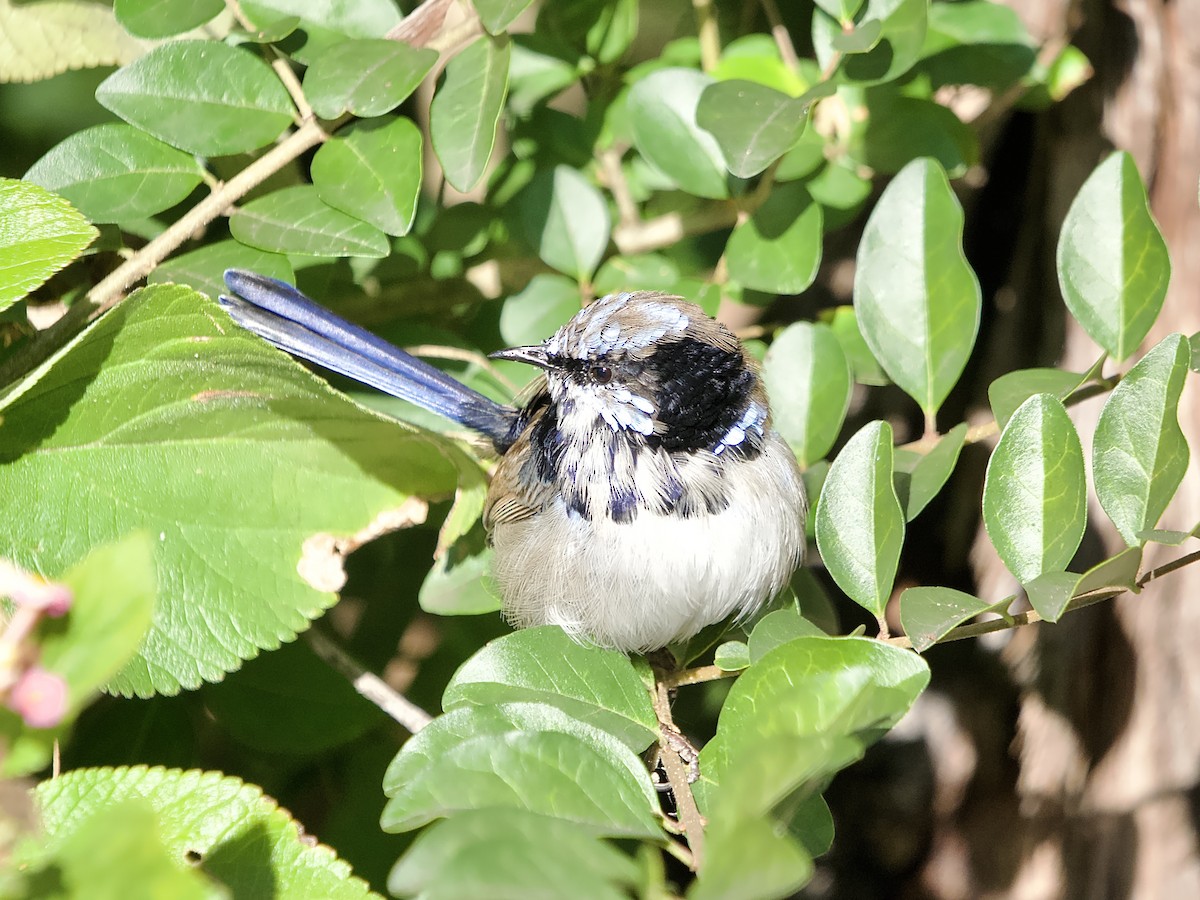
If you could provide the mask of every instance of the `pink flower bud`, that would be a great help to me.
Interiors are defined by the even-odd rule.
[[[38,666],[33,666],[24,672],[13,687],[8,698],[8,704],[31,728],[52,728],[61,722],[67,711],[67,684],[61,676]]]
[[[46,581],[36,576],[27,576],[22,583],[12,585],[9,590],[9,596],[16,605],[32,608],[38,610],[51,617],[56,618],[65,614],[71,607],[73,600],[72,592],[68,587],[60,583]]]

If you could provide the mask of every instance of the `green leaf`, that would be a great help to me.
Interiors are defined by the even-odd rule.
[[[1131,355],[1148,333],[1162,307],[1171,274],[1167,247],[1152,217],[1144,185],[1132,157],[1124,151],[1114,152],[1093,171],[1072,203],[1061,230],[1056,259],[1060,285],[1068,308],[1092,338],[1119,363]]]
[[[389,112],[410,96],[432,69],[439,56],[435,50],[414,47],[401,41],[381,39],[361,39],[338,43],[318,54],[305,73],[303,85],[305,95],[317,115],[325,119],[334,119],[348,111],[359,117],[374,117]]]
[[[962,251],[963,213],[939,164],[924,158],[909,164],[885,189],[869,219],[859,247],[854,288],[854,305],[862,333],[873,353],[891,379],[917,401],[928,416],[935,413],[960,376],[974,345],[981,313],[981,288]]]
[[[329,847],[312,842],[289,815],[258,789],[237,779],[214,773],[139,767],[79,769],[42,782],[35,791],[51,854],[66,846],[81,825],[111,809],[138,799],[151,807],[157,818],[159,836],[175,861],[199,857],[205,874],[226,888],[230,896],[260,896],[263,885],[271,885],[272,894],[278,898],[319,896],[328,900],[354,900],[376,896]]]
[[[203,171],[195,159],[133,127],[118,123],[108,123],[85,129],[71,135],[51,149],[29,169],[24,179],[59,193],[95,223],[114,223],[150,217],[183,201],[202,180]]]
[[[611,225],[607,204],[598,189],[576,169],[562,164],[550,171],[539,172],[517,199],[517,211],[528,240],[546,264],[581,281],[589,280],[608,246]]]
[[[811,879],[814,869],[812,858],[798,842],[767,820],[746,818],[737,822],[736,828],[718,823],[706,833],[706,854],[704,868],[687,893],[688,900],[755,900],[759,898],[792,896]]]
[[[868,424],[850,439],[835,460],[824,483],[816,509],[816,533],[818,545],[827,568],[837,584],[849,597],[879,618],[883,615],[892,588],[904,535],[904,515],[893,486],[893,458],[892,429],[886,422],[877,421]]]
[[[213,299],[228,291],[223,279],[224,270],[231,268],[247,269],[290,283],[295,281],[294,269],[286,256],[249,247],[234,240],[223,240],[168,259],[159,265],[148,277],[149,284],[174,283],[187,285]]]
[[[336,672],[304,643],[295,642],[251,660],[240,670],[219,683],[204,686],[203,697],[206,711],[213,716],[223,731],[239,743],[264,753],[301,755],[316,754],[349,743],[386,721],[379,708],[358,694],[348,679]]]
[[[112,74],[96,90],[97,101],[127,122],[184,151],[204,156],[216,156],[253,151],[270,143],[293,121],[294,109],[286,90],[266,63],[248,51],[211,41],[180,41],[163,44]]]
[[[461,900],[493,900],[498,897],[583,897],[598,900],[622,900],[630,895],[624,889],[637,883],[639,872],[633,861],[610,844],[598,839],[586,828],[520,809],[492,808],[462,812],[423,831],[390,872],[387,889],[395,896],[452,897]]]
[[[1139,544],[1138,533],[1155,526],[1178,488],[1188,467],[1189,453],[1186,439],[1178,423],[1177,410],[1190,360],[1190,348],[1184,336],[1175,333],[1164,339],[1127,373],[1109,397],[1098,420],[1093,443],[1093,475],[1097,497],[1124,540],[1131,546]]]
[[[40,874],[21,866],[29,881],[26,895],[6,894],[15,900],[19,896],[47,896],[35,887],[37,877],[59,880],[65,892],[54,896],[76,898],[161,897],[173,900],[223,900],[230,895],[198,869],[185,866],[170,852],[161,839],[159,822],[152,808],[142,800],[132,798],[99,811],[68,832]]]
[[[508,346],[521,346],[539,343],[549,336],[580,309],[580,294],[578,284],[563,276],[554,274],[540,274],[534,276],[523,291],[510,297],[503,305],[500,315],[500,333]]]
[[[460,557],[452,551],[445,553],[435,563],[423,582],[418,597],[419,606],[427,612],[438,615],[475,615],[500,610],[500,599],[490,584],[491,550],[486,549],[479,553]]]
[[[0,177],[0,310],[7,308],[45,282],[49,277],[75,259],[99,234],[68,202],[36,185]]]
[[[463,192],[471,190],[482,176],[492,152],[507,89],[511,45],[507,37],[493,38],[482,36],[469,45],[449,62],[443,81],[430,106],[430,135],[433,148],[451,185]]]
[[[885,385],[891,382],[873,355],[859,328],[855,311],[852,306],[838,306],[827,316],[823,314],[822,318],[827,318],[830,327],[834,333],[850,366],[853,377],[856,382],[866,385]]]
[[[821,256],[823,237],[822,211],[802,183],[792,182],[776,186],[764,204],[734,229],[728,241],[725,254],[731,278],[745,287],[770,293],[798,294],[811,285],[817,274]]]
[[[114,0],[113,9],[117,20],[130,34],[143,38],[164,38],[187,32],[204,24],[226,9],[223,0]]]
[[[1003,429],[1017,408],[1030,397],[1039,393],[1050,394],[1063,401],[1086,380],[1087,376],[1058,369],[1035,368],[1010,372],[996,379],[988,388],[988,395],[993,414],[999,427]]]
[[[498,34],[504,31],[532,4],[533,0],[471,0],[473,5],[485,29],[491,34]]]
[[[879,42],[882,36],[883,27],[881,22],[876,19],[865,19],[848,31],[844,30],[834,34],[831,40],[832,48],[842,53],[849,54],[857,54],[866,53],[873,49]]]
[[[311,176],[318,195],[323,202],[392,235],[407,235],[415,217],[422,176],[422,138],[420,130],[406,117],[389,118],[359,123],[324,143],[313,158]]]
[[[471,735],[448,748],[421,771],[420,775],[399,785],[384,813],[382,824],[385,831],[406,831],[463,810],[496,807],[527,810],[581,825],[597,835],[654,838],[662,834],[652,813],[653,789],[644,773],[636,777],[624,767],[616,765],[597,745],[568,733],[549,731],[513,731],[502,734]]]
[[[638,0],[558,0],[542,7],[539,12],[538,29],[562,43],[589,56],[602,65],[608,65],[619,61],[638,32]]]
[[[1002,561],[1022,585],[1045,573],[1064,570],[1077,549],[1086,525],[1086,489],[1083,453],[1076,430],[1060,400],[1048,394],[1037,394],[1025,402],[1012,416],[989,460],[983,495],[984,526]]]
[[[797,608],[785,608],[770,612],[757,622],[749,637],[748,646],[749,660],[751,664],[757,663],[773,649],[798,637],[817,636],[824,636],[820,628],[803,617]]]
[[[907,589],[901,594],[900,609],[902,626],[912,643],[914,650],[922,652],[932,646],[954,628],[982,612],[991,609],[991,605],[978,598],[960,591],[943,587],[916,587]]]
[[[385,235],[375,226],[333,208],[322,201],[315,186],[298,185],[280,189],[248,203],[236,211],[230,220],[230,231],[234,238],[247,245],[271,252],[326,257],[358,256],[369,258],[384,258],[390,253],[390,245]]]
[[[143,44],[131,36],[118,24],[111,8],[86,0],[59,0],[53,3],[23,4],[0,3],[0,82],[31,82],[50,78],[67,70],[127,64],[145,51]]]
[[[835,77],[837,81],[864,85],[892,81],[907,72],[919,59],[925,38],[929,5],[928,0],[868,0],[853,18],[858,24],[876,20],[881,26],[878,41],[862,40],[871,47],[870,51],[853,53],[839,58],[838,42],[843,41],[844,27],[837,19],[821,8],[814,12],[812,28],[813,45],[818,62],[824,71],[836,66]],[[864,38],[874,38],[873,28],[869,28]]]
[[[759,174],[796,144],[804,129],[807,111],[804,105],[785,94],[756,82],[741,80],[730,80],[710,84],[702,93],[696,112],[696,120],[700,127],[712,133],[722,149],[729,172],[739,177],[746,178]]]
[[[803,468],[827,455],[838,435],[849,406],[852,384],[849,367],[836,336],[827,325],[802,322],[789,326],[775,338],[763,361],[762,376],[772,403],[774,426],[790,445]]]
[[[609,732],[638,753],[657,738],[657,722],[646,689],[626,655],[614,651],[580,645],[555,626],[542,626],[519,631],[490,642],[459,669],[446,687],[442,705],[447,712],[461,706],[521,701],[536,701],[558,707],[578,719]]]
[[[946,85],[976,85],[996,92],[1008,89],[1023,77],[1030,75],[1037,62],[1035,43],[1013,8],[984,0],[966,0],[954,3],[937,3],[930,6],[928,28],[919,69],[931,79],[934,89]]]
[[[627,109],[637,150],[653,166],[666,175],[683,190],[701,197],[720,199],[729,195],[726,177],[725,157],[715,137],[697,123],[697,110],[702,94],[714,82],[709,76],[691,69],[667,68],[652,73],[634,84],[628,95]]]
[[[842,21],[851,21],[863,4],[864,0],[815,0],[815,5],[821,9],[830,16]]]
[[[774,737],[826,737],[854,736],[871,742],[898,721],[929,682],[929,668],[919,655],[865,638],[799,637],[773,649],[734,682],[720,713],[716,737],[701,751],[701,780],[715,780],[724,790],[727,774],[736,771],[755,746]],[[843,762],[842,753],[831,753],[828,758],[836,765]]]
[[[99,545],[141,528],[155,537],[159,595],[155,621],[136,660],[119,675],[111,689],[126,694],[172,693],[217,679],[263,649],[291,639],[335,600],[343,575],[336,540],[424,520],[426,505],[412,495],[446,495],[456,484],[455,446],[372,415],[330,389],[290,359],[234,325],[219,307],[184,286],[156,285],[136,293],[96,322],[53,363],[38,370],[7,399],[0,439],[0,493],[14,508],[36,510],[38,514],[13,520],[0,536],[0,555],[34,571],[59,572]]]
[[[1023,585],[1031,607],[1046,621],[1057,622],[1066,609],[1069,602],[1074,595],[1074,590],[1079,578],[1077,574],[1070,572],[1055,571],[1043,573]]]
[[[1129,547],[1120,553],[1094,566],[1077,579],[1073,592],[1074,597],[1096,591],[1117,588],[1138,592],[1137,580],[1143,554],[1143,547]]]
[[[896,491],[905,513],[905,520],[911,523],[941,490],[953,472],[968,431],[967,423],[960,424],[940,438],[933,448],[923,455],[908,451],[897,451],[895,462]]]
[[[739,671],[748,667],[751,662],[748,646],[744,641],[728,641],[719,645],[714,652],[714,664],[723,671]]]
[[[241,7],[257,27],[272,27],[281,19],[298,18],[301,34],[285,45],[291,57],[304,65],[309,65],[321,54],[333,46],[352,38],[384,38],[403,20],[395,0],[325,0],[316,3],[311,0],[242,0]]]
[[[952,178],[961,177],[979,158],[978,140],[973,130],[950,109],[930,99],[905,96],[896,89],[877,88],[869,94],[865,127],[854,131],[848,149],[852,159],[880,173],[892,173],[900,171],[913,160],[924,156],[935,159]]]

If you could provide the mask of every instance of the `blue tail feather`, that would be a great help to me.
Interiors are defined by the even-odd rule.
[[[220,296],[220,302],[236,322],[281,349],[431,411],[487,436],[500,451],[511,443],[511,431],[519,413],[515,408],[499,404],[467,387],[445,373],[363,329],[325,310],[292,286],[272,278],[244,270],[232,269],[225,271],[225,281],[234,296]]]

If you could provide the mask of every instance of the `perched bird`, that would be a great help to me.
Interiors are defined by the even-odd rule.
[[[731,332],[682,298],[651,292],[611,293],[584,308],[542,344],[499,351],[492,357],[528,363],[543,370],[520,407],[498,404],[376,336],[329,313],[289,285],[254,273],[230,269],[224,276],[233,295],[219,298],[234,320],[284,350],[440,414],[489,438],[500,457],[487,497],[483,519],[493,548],[493,570],[506,618],[517,627],[556,623],[578,639],[628,652],[654,650],[691,637],[710,624],[751,615],[783,587],[803,557],[806,499],[794,456],[772,427],[768,401],[754,362]]]

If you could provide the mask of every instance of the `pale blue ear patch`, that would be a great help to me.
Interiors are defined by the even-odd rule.
[[[747,434],[755,434],[761,438],[764,434],[764,430],[767,413],[766,408],[755,402],[751,402],[738,422],[727,432],[713,449],[714,454],[719,455],[729,448],[738,446],[746,440]]]
[[[600,415],[613,430],[629,430],[648,436],[654,433],[653,415],[656,409],[651,402],[625,388],[617,388],[607,392],[600,400]]]
[[[690,323],[688,318],[674,303],[651,300],[638,300],[631,292],[605,295],[580,312],[547,341],[547,349],[552,353],[582,359],[599,357],[615,351],[643,348],[652,345],[667,335],[682,333]]]

